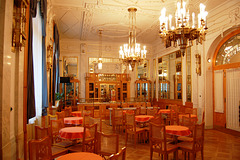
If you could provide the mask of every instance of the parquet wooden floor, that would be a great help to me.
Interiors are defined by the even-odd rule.
[[[235,136],[228,134],[215,130],[205,130],[204,149],[204,159],[207,160],[240,160],[240,137]],[[130,138],[128,138],[128,142],[127,146],[126,157],[127,160],[149,160],[150,158],[150,150],[148,142],[147,144],[139,143],[134,148],[134,140]],[[125,144],[125,135],[121,133],[120,138],[120,147],[123,147]],[[111,133],[112,131],[112,127],[110,126],[105,126],[103,129],[104,132]],[[153,160],[159,160],[160,158],[157,153],[154,153],[153,158]],[[179,159],[182,159],[182,151],[178,151]],[[196,159],[199,160],[201,159],[201,155],[199,151]],[[168,158],[171,160],[173,156],[171,153]]]

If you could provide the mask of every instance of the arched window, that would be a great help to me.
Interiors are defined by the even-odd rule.
[[[239,33],[229,39],[223,44],[219,50],[217,55],[216,58],[215,62],[215,66],[221,65],[234,63],[239,62],[240,62],[240,33]]]

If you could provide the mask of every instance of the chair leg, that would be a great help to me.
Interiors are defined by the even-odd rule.
[[[136,143],[137,137],[139,135],[135,134],[134,135],[134,147],[136,147]]]
[[[150,147],[150,160],[152,160],[153,152],[152,147]]]
[[[201,159],[204,160],[204,156],[203,149],[201,151]]]

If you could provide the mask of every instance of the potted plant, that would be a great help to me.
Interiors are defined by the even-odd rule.
[[[61,93],[57,92],[56,94],[55,92],[55,107],[57,108],[59,106],[59,102],[62,98],[63,97],[63,93]]]

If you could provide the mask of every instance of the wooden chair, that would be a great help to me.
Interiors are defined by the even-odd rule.
[[[178,143],[178,145],[179,149],[183,151],[184,159],[186,159],[186,153],[192,154],[192,159],[195,160],[196,158],[196,153],[200,151],[201,151],[201,159],[203,160],[204,158],[203,150],[204,140],[204,128],[205,124],[204,122],[200,124],[195,124],[193,134],[193,141],[191,142],[184,142]],[[190,155],[187,156],[190,158]]]
[[[170,124],[173,125],[179,125],[179,116],[178,112],[172,109],[171,108],[170,115]]]
[[[135,115],[134,114],[130,114],[126,113],[125,116],[126,116],[125,129],[125,144],[127,144],[128,138],[129,133],[130,135],[134,135],[134,145],[136,148],[136,143],[138,135],[141,135],[141,133],[145,143],[145,129],[143,128],[136,127]]]
[[[140,111],[141,116],[142,115],[146,115],[147,112],[146,103],[141,103],[140,108],[141,106]]]
[[[115,132],[118,127],[119,129],[119,133],[121,130],[120,128],[122,127],[122,134],[123,132],[123,124],[124,126],[123,119],[124,119],[123,116],[123,110],[120,108],[113,108],[112,121],[113,131]]]
[[[105,134],[102,132],[98,132],[97,144],[98,144],[97,150],[97,154],[98,154],[105,158],[106,160],[106,157],[111,155],[114,154],[118,153],[119,149],[119,135],[117,134]]]
[[[126,147],[124,147],[116,154],[114,154],[109,157],[109,160],[125,160],[126,158]]]
[[[96,145],[97,139],[97,124],[94,124],[90,126],[84,126],[83,140],[82,143],[82,151],[85,152],[89,152],[96,153],[96,147],[97,143]]]
[[[29,141],[29,160],[51,160],[52,158],[52,151],[51,146],[50,139],[48,136],[44,138],[39,140],[33,140]]]
[[[44,148],[44,147],[40,145],[47,145],[47,147],[44,149],[48,149],[48,147],[51,149],[51,155],[49,151],[49,153],[52,158],[53,159],[59,156],[66,154],[68,151],[67,149],[55,146],[52,146],[51,138],[51,134],[48,128],[44,128],[37,126],[35,126],[35,137],[36,141],[32,141],[34,145],[35,144],[36,144],[35,147]],[[38,156],[38,151],[33,151],[37,153],[35,154],[34,154],[36,157],[40,156],[41,158],[41,155],[39,155]],[[49,142],[46,142],[45,138],[48,137],[47,140]],[[32,148],[29,148],[29,153],[31,149]],[[39,151],[40,154],[42,152],[40,151]],[[48,152],[45,153],[48,154]],[[43,141],[40,140],[45,140]],[[38,143],[39,145],[37,145]],[[32,147],[34,147],[33,145]],[[30,157],[32,157],[31,155]]]
[[[64,125],[62,120],[60,119],[58,120],[52,120],[51,123],[51,127],[52,143],[55,147],[56,146],[65,148],[70,146],[72,145],[72,141],[64,140],[59,136],[59,130],[65,127],[64,126]]]
[[[94,106],[85,106],[85,110],[83,111],[83,115],[86,114],[90,114],[91,117],[94,117]]]
[[[102,119],[100,118],[96,118],[90,117],[89,124],[90,125],[97,124],[97,130],[98,132],[102,132]]]
[[[57,118],[58,119],[64,119],[65,117],[65,112],[63,111],[59,112],[56,112]]]
[[[167,160],[168,158],[168,154],[175,152],[176,159],[178,159],[178,146],[167,143],[167,141],[165,125],[161,125],[152,123],[150,123],[150,137],[149,135],[150,143],[150,160],[152,160],[153,152],[155,152],[159,153],[162,157],[163,158],[164,156],[164,160]]]
[[[135,114],[136,115],[140,115],[141,107],[136,107]]]
[[[70,117],[71,116],[72,108],[71,106],[67,106],[69,107],[65,107],[63,110],[65,113],[65,117]]]
[[[51,120],[57,120],[57,115],[53,115],[49,114],[47,115],[48,117],[48,124],[47,122],[48,126],[49,128],[50,126]]]
[[[184,116],[182,120],[182,121],[181,125],[184,126],[188,127],[191,132],[193,133],[194,127],[197,122],[197,118],[195,117],[186,117]],[[178,140],[182,141],[186,141],[190,142],[194,140],[193,139],[192,136],[187,136],[189,137],[184,136],[180,136],[179,135]]]
[[[90,119],[91,115],[89,114],[84,114],[83,117],[83,126],[89,126],[91,122],[90,123]]]
[[[45,138],[45,137],[50,136],[51,137],[49,130],[49,128],[44,128],[39,126],[35,126],[35,139],[38,140]]]
[[[147,109],[147,115],[150,115],[155,116],[157,113],[158,112],[157,109]]]

